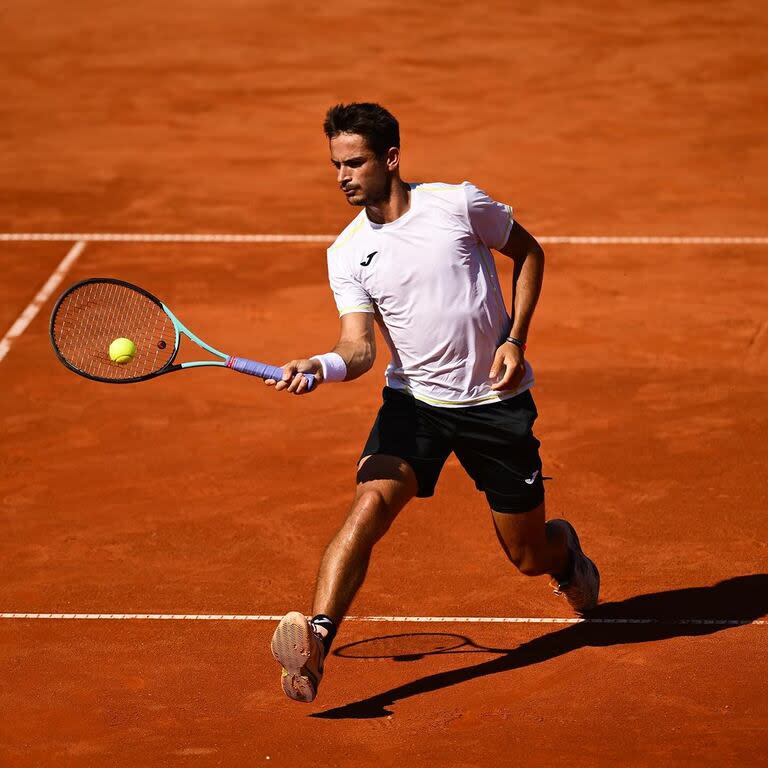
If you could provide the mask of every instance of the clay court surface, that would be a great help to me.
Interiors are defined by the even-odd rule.
[[[0,766],[472,766],[759,765],[768,750],[768,540],[766,466],[768,459],[768,185],[768,64],[759,2],[501,4],[332,2],[314,6],[226,1],[183,5],[26,2],[4,7],[0,79],[0,233],[77,233],[61,240],[0,239],[0,334],[7,333],[84,233],[334,235],[353,215],[336,187],[320,125],[326,107],[339,101],[377,100],[400,118],[406,180],[472,181],[514,207],[519,220],[546,243],[548,267],[530,341],[550,515],[571,518],[602,573],[601,605],[588,623],[554,623],[573,616],[542,579],[525,580],[501,556],[484,501],[454,460],[447,465],[434,498],[410,504],[376,550],[369,577],[341,631],[316,703],[304,706],[284,699],[268,644],[275,621],[256,619],[309,608],[316,566],[352,495],[355,461],[379,404],[385,352],[363,379],[300,398],[276,395],[256,380],[219,370],[190,371],[123,388],[88,382],[63,369],[51,352],[46,325],[57,292],[90,275],[120,277],[157,293],[193,331],[225,351],[277,363],[329,349],[338,325],[325,275],[325,242],[87,242],[23,333],[11,335],[0,364],[0,725]],[[550,239],[571,236],[725,238],[719,242],[577,243]],[[10,618],[10,613],[196,615],[198,619]],[[457,619],[438,623],[367,620],[374,616]],[[505,290],[510,291],[510,263],[498,256]],[[478,624],[464,618],[545,619]]]

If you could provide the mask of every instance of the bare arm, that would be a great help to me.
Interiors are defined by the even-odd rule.
[[[508,335],[526,343],[532,318],[542,287],[545,257],[543,250],[537,241],[516,221],[501,252],[514,260],[512,299],[512,325]],[[523,350],[511,343],[503,342],[497,350],[490,374],[492,380],[503,373],[500,379],[491,386],[493,390],[512,389],[521,381],[525,371]]]
[[[376,354],[374,326],[374,314],[370,313],[355,312],[344,315],[341,319],[340,337],[332,351],[338,354],[344,359],[347,369],[346,381],[355,379],[367,372],[373,365]]]
[[[374,315],[370,313],[354,312],[342,316],[339,339],[331,351],[341,356],[347,367],[346,381],[352,380],[362,375],[372,367],[376,355],[374,325]],[[267,380],[267,385],[272,386],[279,391],[286,390],[295,394],[303,394],[307,392],[306,378],[300,374],[307,372],[315,374],[318,386],[322,381],[322,368],[315,358],[293,360],[283,366],[283,377],[281,381]]]

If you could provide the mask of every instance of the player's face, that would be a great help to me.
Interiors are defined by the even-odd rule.
[[[330,139],[331,162],[337,170],[337,181],[348,202],[356,206],[374,205],[388,196],[391,173],[387,158],[377,158],[369,148],[364,137],[358,134],[342,133]]]

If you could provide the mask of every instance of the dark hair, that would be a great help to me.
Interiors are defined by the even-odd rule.
[[[330,139],[341,133],[357,134],[363,136],[372,152],[379,158],[384,157],[391,147],[400,147],[399,125],[397,119],[387,110],[378,104],[374,103],[352,103],[347,105],[338,104],[330,108],[326,115],[323,126],[326,136]]]

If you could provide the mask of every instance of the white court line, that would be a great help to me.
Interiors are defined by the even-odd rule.
[[[768,626],[768,620],[735,619],[681,618],[664,619],[648,618],[599,618],[521,617],[456,617],[436,616],[430,617],[408,616],[348,616],[344,621],[380,623],[408,623],[431,624],[435,623],[476,624],[583,624],[634,625],[638,624],[677,625],[705,625],[728,626],[753,625]],[[35,613],[14,612],[0,614],[0,619],[67,620],[108,620],[213,621],[272,622],[281,620],[282,615],[190,614],[107,613]]]
[[[328,243],[335,239],[336,235],[317,234],[313,235],[291,234],[199,234],[105,233],[0,233],[0,241],[58,241],[113,242],[178,242],[201,243],[234,243],[311,242]]]
[[[0,342],[0,362],[8,353],[12,345],[27,328],[56,288],[60,285],[65,275],[80,255],[86,246],[84,241],[78,240],[63,259],[37,294],[16,320]]]
[[[130,242],[223,243],[328,243],[335,241],[336,235],[322,234],[220,234],[86,233],[0,233],[0,241]],[[635,245],[768,245],[768,236],[541,236],[536,239],[543,244]]]

